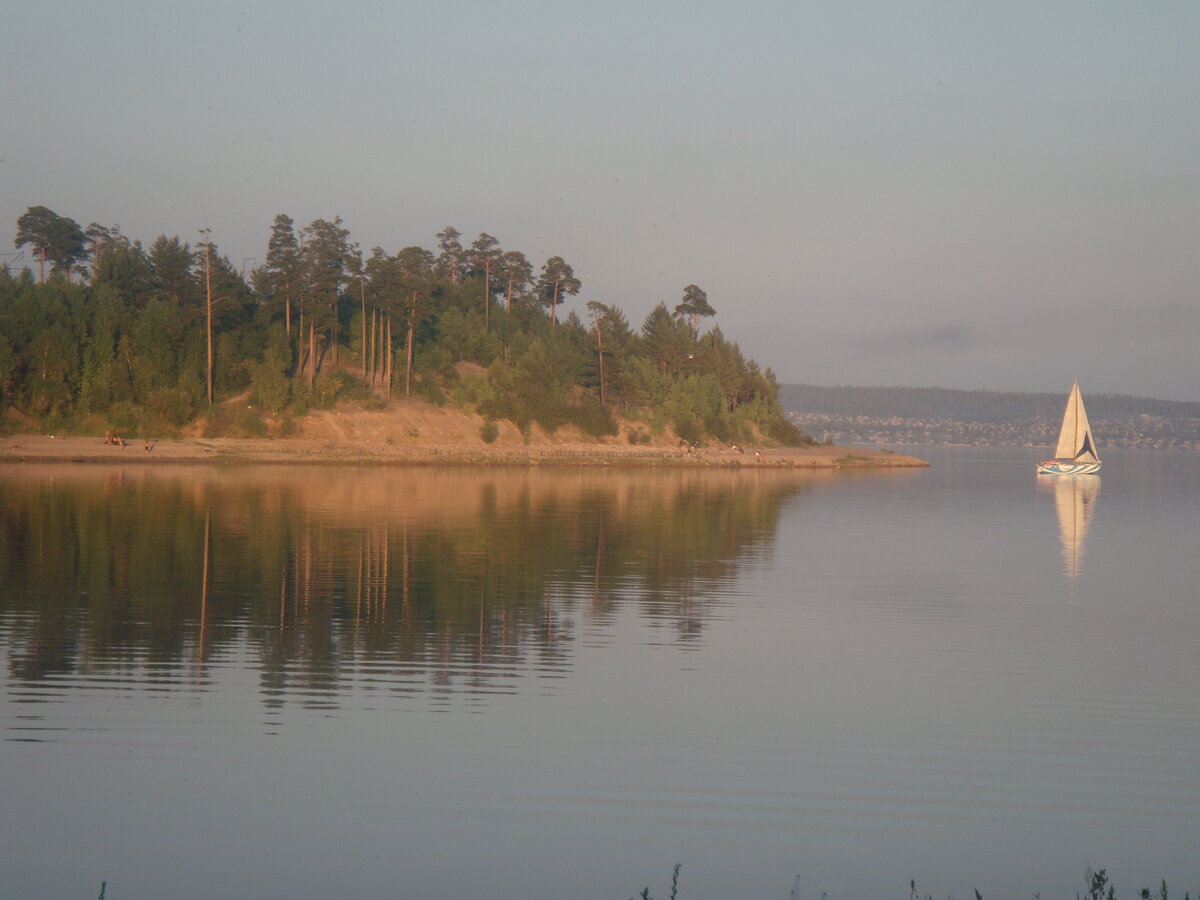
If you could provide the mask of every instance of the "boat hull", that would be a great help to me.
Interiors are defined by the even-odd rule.
[[[1101,467],[1101,462],[1080,463],[1054,460],[1038,464],[1037,474],[1076,475],[1098,473]]]

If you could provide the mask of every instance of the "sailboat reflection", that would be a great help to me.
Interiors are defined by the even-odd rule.
[[[1068,475],[1064,476],[1038,478],[1039,489],[1054,494],[1058,517],[1062,549],[1064,574],[1069,578],[1077,578],[1081,571],[1088,528],[1093,516],[1100,488],[1100,477],[1093,475]]]

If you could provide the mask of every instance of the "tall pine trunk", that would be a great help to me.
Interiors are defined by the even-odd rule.
[[[485,258],[484,263],[484,301],[485,323],[485,332],[490,330],[491,283],[490,280],[490,266],[491,262],[490,258]]]
[[[387,398],[390,402],[392,395],[393,357],[393,334],[390,315],[387,320],[387,356],[385,368],[387,383]]]
[[[366,319],[365,292],[365,282],[360,280],[361,318],[362,339],[361,348],[361,355],[364,380],[367,380],[368,370],[367,324]]]
[[[377,320],[378,318],[378,311],[373,308],[371,317],[370,338],[370,380],[372,387],[376,382],[376,376],[378,368],[377,336],[378,330]]]
[[[411,397],[411,379],[413,363],[415,327],[415,319],[417,308],[418,293],[414,290],[411,295],[407,326],[406,374],[405,393],[406,398]]]
[[[599,361],[600,399],[601,404],[605,405],[605,381],[604,350],[602,344],[602,332],[597,322],[596,332]]]
[[[297,376],[303,378],[305,371],[306,358],[304,350],[303,334],[304,318],[302,307],[299,314],[299,320],[297,330]]]
[[[411,317],[408,324],[406,360],[406,377],[405,394],[406,398],[411,396],[411,376],[413,361],[414,326]]]
[[[206,315],[207,347],[207,400],[210,407],[213,403],[213,325],[212,314],[213,306],[211,282],[211,242],[206,231],[205,258]]]
[[[309,358],[311,364],[309,374],[309,383],[310,387],[314,384],[317,367],[316,349],[315,342],[315,325],[310,321],[309,328]]]

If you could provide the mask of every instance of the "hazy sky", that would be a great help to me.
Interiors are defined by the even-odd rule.
[[[262,262],[273,216],[284,211],[299,224],[340,215],[362,247],[436,246],[435,233],[452,224],[469,240],[486,230],[539,265],[551,254],[565,257],[585,286],[566,311],[593,299],[621,306],[636,326],[659,300],[673,307],[689,282],[705,288],[725,334],[787,382],[1062,391],[1078,376],[1086,393],[1105,391],[1200,401],[1200,3],[1186,2],[608,2],[144,2],[7,3],[0,29],[0,259],[11,263],[16,220],[30,205],[44,205],[81,223],[115,224],[147,245],[161,232],[194,242],[204,223],[235,264]]]

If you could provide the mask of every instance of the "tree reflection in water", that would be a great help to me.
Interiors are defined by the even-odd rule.
[[[523,674],[562,675],[572,662],[571,645],[583,621],[589,629],[610,630],[622,614],[674,626],[677,642],[697,642],[709,608],[736,573],[740,558],[771,546],[782,504],[809,484],[799,474],[716,471],[493,471],[238,467],[114,469],[88,466],[28,466],[0,472],[0,635],[13,688],[53,680],[61,689],[102,676],[141,686],[157,683],[203,688],[213,666],[237,665],[257,670],[264,703],[334,706],[348,689],[424,693],[432,697],[510,691]]]

